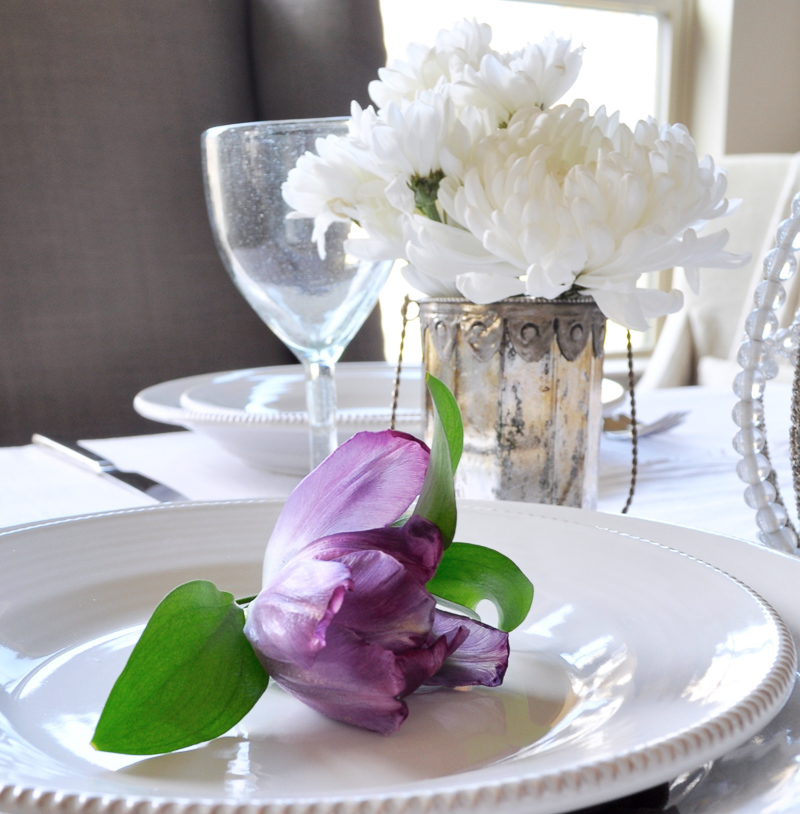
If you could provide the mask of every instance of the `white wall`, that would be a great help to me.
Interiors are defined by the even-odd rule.
[[[726,149],[728,153],[773,152],[794,152],[800,150],[800,2],[796,0],[736,0],[733,19],[728,104]]]
[[[688,76],[691,102],[689,124],[700,151],[720,155],[727,153],[792,152],[800,151],[800,10],[800,0],[697,0],[696,15]]]

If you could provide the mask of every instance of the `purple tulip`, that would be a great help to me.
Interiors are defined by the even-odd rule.
[[[392,526],[420,493],[430,454],[423,442],[401,432],[359,433],[340,447],[299,484],[287,501],[266,549],[263,589],[249,609],[245,632],[270,676],[287,691],[328,717],[386,734],[397,731],[409,712],[403,699],[424,683],[450,687],[474,684],[500,685],[508,662],[508,634],[466,618],[438,611],[426,585],[435,573],[444,550],[438,527],[416,515],[399,527]]]

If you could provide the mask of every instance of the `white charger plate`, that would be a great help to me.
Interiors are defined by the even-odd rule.
[[[308,471],[308,421],[305,409],[305,379],[301,366],[290,365],[204,374],[163,383],[143,390],[134,398],[134,407],[139,414],[152,420],[183,427],[208,436],[237,457],[252,465],[283,474],[302,475]],[[340,444],[360,430],[383,429],[389,426],[395,366],[385,362],[339,363],[336,368],[338,406],[337,425]],[[423,431],[421,415],[422,393],[420,365],[403,365],[395,428],[421,437]],[[604,378],[602,385],[603,410],[612,411],[624,400],[625,392],[618,383]]]
[[[288,365],[198,375],[159,384],[141,391],[134,399],[133,408],[144,417],[164,423],[181,426],[210,438],[229,452],[252,466],[287,475],[305,475],[309,467],[307,413],[300,408],[305,398],[305,381],[302,366]],[[386,362],[342,363],[336,366],[337,397],[341,407],[336,413],[339,444],[361,430],[379,430],[389,427],[395,368]],[[419,367],[405,366],[401,381],[396,429],[418,436],[422,434],[420,406],[421,388]]]
[[[794,682],[795,654],[791,636],[769,606],[741,584],[693,558],[603,526],[607,515],[523,504],[463,501],[459,538],[493,545],[513,557],[537,584],[529,620],[513,635],[511,670],[502,688],[465,693],[433,692],[410,698],[411,716],[397,735],[385,738],[324,719],[273,687],[234,731],[206,745],[156,758],[133,758],[95,753],[88,744],[103,701],[151,609],[170,588],[190,578],[210,578],[240,596],[257,590],[265,540],[281,506],[280,502],[253,501],[216,504],[179,504],[36,524],[0,533],[4,569],[0,573],[0,721],[0,808],[6,812],[119,813],[143,810],[200,814],[218,810],[279,814],[429,811],[553,814],[623,795],[663,782],[727,752],[756,733],[780,710]],[[682,530],[660,526],[678,539]]]
[[[260,421],[283,424],[301,424],[307,431],[308,421],[306,409],[306,381],[302,369],[295,365],[225,373],[188,388],[180,396],[180,406],[194,413],[257,416]],[[336,367],[337,401],[337,422],[341,425],[362,428],[371,424],[384,428],[390,420],[395,368],[385,363],[344,363]],[[398,402],[397,417],[418,427],[421,423],[421,368],[417,365],[402,369]]]

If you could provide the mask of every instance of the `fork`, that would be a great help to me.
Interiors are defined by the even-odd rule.
[[[668,413],[651,423],[636,422],[637,436],[640,438],[666,431],[682,423],[688,414],[688,410]],[[603,429],[606,436],[613,439],[630,439],[632,435],[631,418],[623,414],[605,417]]]

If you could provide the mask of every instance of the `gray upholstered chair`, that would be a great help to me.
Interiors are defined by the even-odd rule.
[[[228,278],[215,249],[207,219],[200,164],[199,134],[210,126],[241,121],[347,114],[352,97],[365,101],[367,84],[385,60],[378,0],[2,0],[0,10],[0,445],[27,443],[33,431],[87,438],[165,430],[137,416],[130,405],[135,392],[154,383],[197,373],[295,361],[244,302]],[[350,358],[382,358],[380,327],[374,317],[351,346]]]

